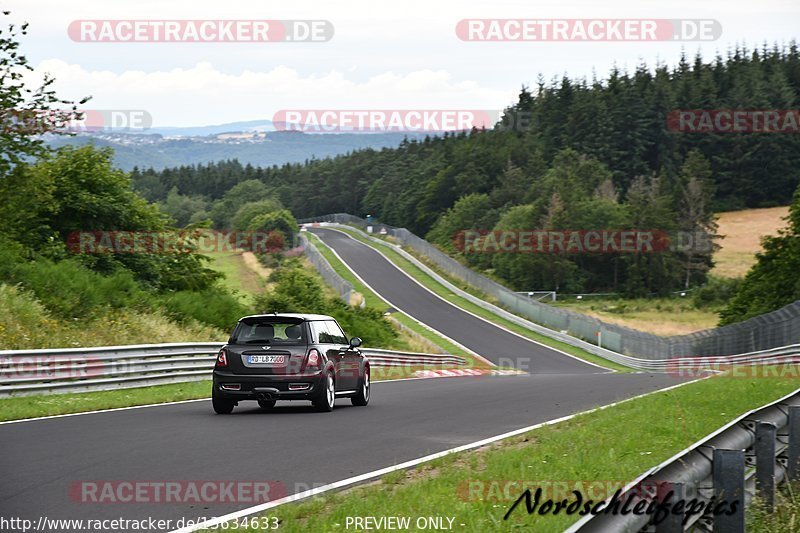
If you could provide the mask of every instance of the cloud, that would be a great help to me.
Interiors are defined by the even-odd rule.
[[[149,72],[133,70],[117,73],[107,70],[88,70],[60,59],[49,59],[40,62],[36,68],[37,73],[49,72],[56,80],[56,90],[64,97],[74,99],[89,95],[94,98],[85,106],[90,109],[142,109],[150,112],[155,126],[178,125],[200,125],[237,120],[269,118],[279,109],[484,109],[499,110],[513,102],[516,90],[497,90],[484,87],[474,80],[457,80],[445,70],[420,70],[403,74],[387,71],[358,82],[351,78],[351,73],[332,70],[326,73],[303,75],[290,67],[280,66],[264,72],[246,70],[233,74],[223,72],[208,62],[201,62],[191,67]]]

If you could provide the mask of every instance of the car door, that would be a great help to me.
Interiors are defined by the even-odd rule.
[[[361,355],[360,351],[349,346],[348,338],[336,321],[326,321],[326,329],[327,329],[339,348],[340,359],[341,363],[341,387],[336,387],[342,390],[356,390],[358,387],[359,374],[361,361]]]
[[[335,369],[335,385],[337,391],[346,390],[351,390],[350,382],[347,375],[346,351],[338,341],[340,340],[335,329],[330,327],[329,321],[313,321],[309,323],[312,329],[314,339],[320,348],[324,350],[327,357],[333,364]]]

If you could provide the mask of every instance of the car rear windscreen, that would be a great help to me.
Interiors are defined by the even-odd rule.
[[[296,319],[276,317],[270,318],[252,318],[242,320],[235,330],[232,340],[233,344],[299,344],[306,343],[305,334],[301,319]]]

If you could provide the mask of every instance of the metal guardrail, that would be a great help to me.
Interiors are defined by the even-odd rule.
[[[378,245],[390,248],[395,251],[453,293],[505,319],[532,331],[584,350],[612,362],[641,371],[656,372],[668,372],[688,376],[699,374],[705,369],[716,371],[737,365],[771,365],[800,363],[800,344],[796,344],[729,356],[689,357],[676,357],[660,359],[645,359],[627,355],[602,347],[602,330],[597,344],[591,343],[576,337],[565,331],[556,331],[531,321],[473,295],[456,286],[400,247],[364,233],[366,238]],[[328,223],[332,227],[336,227],[338,223]]]
[[[760,409],[750,411],[637,478],[624,488],[618,501],[625,502],[631,497],[632,509],[640,501],[662,503],[670,490],[674,492],[669,502],[696,500],[700,504],[704,504],[704,512],[693,515],[683,524],[685,513],[671,514],[660,524],[652,524],[653,514],[617,513],[603,513],[585,516],[569,529],[568,533],[615,532],[633,532],[655,531],[659,533],[669,533],[687,531],[741,533],[745,532],[745,507],[756,497],[760,498],[768,510],[773,510],[777,486],[787,480],[796,481],[800,479],[800,389]],[[739,501],[737,513],[713,515],[713,506],[706,505],[713,499],[717,503]]]
[[[224,343],[173,343],[165,344],[59,349],[0,351],[0,397],[106,390],[210,379],[216,355]],[[374,367],[426,366],[461,366],[466,364],[465,359],[452,355],[426,354],[377,349],[365,348],[361,352],[367,356]]]
[[[306,236],[301,233],[299,237],[301,245],[307,258],[312,264],[327,284],[333,288],[344,302],[350,304],[354,288],[349,282],[341,277],[332,267],[326,259],[317,249],[317,248]]]

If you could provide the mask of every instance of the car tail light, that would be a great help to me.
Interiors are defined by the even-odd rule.
[[[312,348],[308,353],[305,361],[304,368],[316,368],[320,366],[321,361],[321,357],[318,350]]]
[[[220,368],[224,367],[228,367],[228,356],[227,352],[224,348],[219,351],[216,361],[215,367]]]

